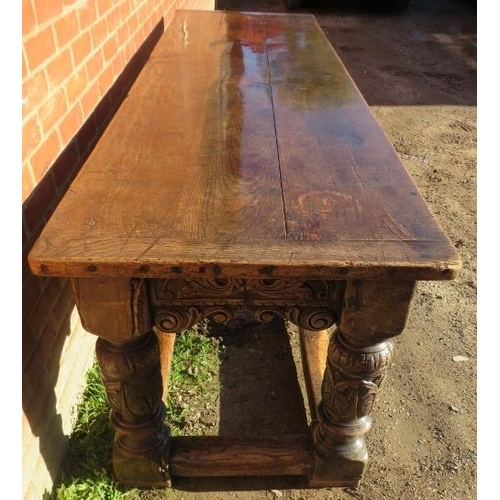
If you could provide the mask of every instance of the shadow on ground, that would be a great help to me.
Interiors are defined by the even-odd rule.
[[[220,396],[219,426],[218,435],[226,437],[278,437],[286,435],[308,433],[308,421],[306,411],[306,406],[299,382],[302,372],[297,369],[292,352],[291,340],[283,320],[277,317],[270,323],[260,323],[249,320],[247,316],[234,320],[225,326],[210,322],[210,334],[221,338],[225,347],[219,370]],[[193,491],[219,491],[258,490],[292,488],[307,488],[307,481],[305,477],[271,477],[174,478],[173,485],[175,489]]]

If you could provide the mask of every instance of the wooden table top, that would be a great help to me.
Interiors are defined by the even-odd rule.
[[[310,279],[387,278],[443,280],[453,278],[460,266],[460,258],[434,217],[313,16],[309,15],[194,11],[178,11],[129,93],[33,247],[28,260],[35,274],[60,276],[229,277],[306,277]]]

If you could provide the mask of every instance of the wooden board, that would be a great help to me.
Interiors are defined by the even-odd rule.
[[[114,118],[46,226],[28,259],[36,274],[64,276],[221,277],[280,277],[345,279],[349,278],[452,279],[460,266],[460,258],[432,214],[312,15],[193,11],[178,11]]]
[[[312,450],[309,435],[298,435],[275,438],[226,438],[217,436],[197,437],[174,437],[170,450],[169,469],[172,476],[246,476],[306,475],[311,471],[313,463]]]
[[[310,414],[313,421],[317,418],[317,412],[318,406],[321,400],[321,390],[324,373],[327,361],[327,356],[330,337],[330,332],[327,330],[316,331],[306,330],[300,327],[299,332],[300,337],[301,357]]]
[[[162,382],[163,387],[162,400],[166,406],[168,398],[168,393],[171,368],[176,336],[176,333],[167,333],[155,328],[154,330],[158,339],[160,354],[160,358]]]

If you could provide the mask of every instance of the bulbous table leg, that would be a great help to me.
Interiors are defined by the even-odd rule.
[[[356,485],[361,479],[368,457],[364,436],[371,427],[371,413],[380,387],[391,361],[392,345],[387,339],[401,333],[404,328],[414,288],[414,282],[394,281],[348,281],[339,326],[330,339],[327,362],[322,385],[322,400],[318,409],[318,418],[312,425],[312,436],[314,447],[314,469],[310,482],[312,486],[329,486]]]
[[[165,407],[162,401],[162,381],[159,343],[151,325],[148,299],[144,280],[138,279],[75,278],[72,283],[76,302],[84,328],[99,337],[96,343],[96,353],[109,404],[111,408],[111,423],[116,431],[113,454],[113,465],[117,482],[136,486],[170,486],[168,466],[169,446],[169,430],[165,422]]]
[[[121,483],[139,486],[169,485],[168,458],[169,430],[164,424],[165,414],[165,406],[162,401],[162,386],[159,347],[156,335],[152,332],[136,339],[125,342],[112,342],[99,338],[96,344],[96,352],[109,404],[111,408],[111,423],[116,431],[113,454],[113,463],[116,479]]]

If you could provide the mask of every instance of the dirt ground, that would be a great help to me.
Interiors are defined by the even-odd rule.
[[[320,2],[298,11],[314,14],[439,221],[462,256],[463,268],[457,280],[450,282],[419,282],[408,326],[395,341],[394,361],[373,414],[373,428],[366,437],[370,458],[361,486],[357,490],[344,488],[304,489],[300,481],[287,478],[195,481],[179,480],[164,498],[220,500],[233,499],[402,500],[433,499],[467,500],[476,498],[476,131],[476,2],[462,0],[412,0],[406,11],[397,14],[374,10],[363,4]],[[249,324],[225,341],[226,349],[220,372],[221,392],[216,397],[218,410],[203,411],[200,417],[217,434],[259,435],[302,432],[307,421],[292,355],[297,352],[297,335],[276,323],[268,326]],[[217,9],[284,12],[284,0],[218,0]],[[151,492],[143,498],[160,498],[158,493]]]

